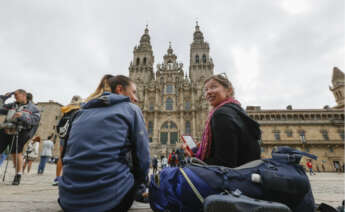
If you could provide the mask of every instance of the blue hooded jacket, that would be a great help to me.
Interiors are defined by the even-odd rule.
[[[63,171],[63,175],[59,182],[59,202],[65,211],[104,211],[109,210],[117,206],[125,195],[133,186],[144,182],[148,173],[150,161],[148,137],[141,111],[139,107],[131,103],[128,97],[109,93],[105,93],[97,99],[92,100],[85,104],[74,119],[67,143],[65,155],[63,159],[64,164]]]

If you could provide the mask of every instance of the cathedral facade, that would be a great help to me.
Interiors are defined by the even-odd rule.
[[[205,40],[199,26],[196,25],[190,49],[190,60],[189,73],[187,78],[183,65],[179,63],[171,45],[168,46],[167,52],[154,71],[154,57],[150,40],[149,30],[146,28],[144,33],[141,37],[139,45],[134,48],[133,55],[133,60],[130,64],[129,71],[130,78],[136,82],[139,100],[138,104],[142,110],[149,135],[151,155],[165,155],[172,150],[177,148],[181,135],[191,135],[200,141],[206,119],[210,108],[203,94],[203,86],[204,80],[213,74],[214,65],[209,53],[209,45]],[[261,154],[263,158],[270,157],[272,149],[277,146],[288,146],[317,155],[319,160],[313,160],[313,166],[316,171],[335,171],[336,166],[344,166],[344,73],[335,66],[329,89],[335,97],[335,105],[317,109],[293,109],[292,105],[284,109],[274,109],[269,110],[263,109],[259,106],[247,106],[246,111],[251,118],[259,122],[262,135],[260,142],[261,148]],[[44,139],[49,135],[55,134],[56,123],[61,117],[61,104],[51,101],[36,103],[41,112],[40,125],[36,134]],[[55,142],[55,155],[58,156],[59,142]],[[5,118],[0,115],[0,122]],[[302,161],[301,165],[305,165],[305,161]]]
[[[154,72],[154,57],[150,40],[149,30],[146,28],[144,33],[141,37],[139,45],[134,47],[133,58],[129,68],[129,77],[136,82],[139,101],[139,105],[142,110],[149,134],[151,155],[166,155],[177,147],[181,135],[192,135],[195,139],[200,141],[207,116],[210,109],[203,94],[203,84],[206,79],[213,74],[214,65],[209,53],[210,48],[208,43],[204,41],[204,37],[198,25],[196,25],[190,49],[190,62],[188,78],[185,74],[183,64],[178,61],[170,44],[161,64],[157,65]],[[336,105],[332,107],[326,106],[321,109],[293,109],[291,105],[284,109],[265,110],[258,106],[247,106],[246,111],[251,118],[259,122],[262,135],[260,142],[262,158],[267,158],[271,156],[272,149],[277,146],[288,146],[317,155],[319,159],[312,162],[316,171],[335,171],[335,167],[344,165],[344,73],[336,67],[333,69],[332,84],[329,88],[335,98]],[[305,165],[305,161],[302,161],[301,165]]]
[[[196,25],[193,40],[190,46],[190,57],[189,76],[187,77],[182,63],[179,63],[170,43],[161,63],[157,64],[155,73],[154,70],[154,58],[150,38],[149,31],[146,27],[144,34],[141,37],[139,45],[134,47],[133,56],[133,60],[130,64],[129,71],[129,77],[136,82],[139,100],[138,104],[142,110],[148,130],[150,142],[151,154],[165,155],[175,149],[181,135],[191,135],[198,140],[200,140],[209,109],[207,102],[203,94],[203,83],[205,79],[212,75],[214,66],[211,58],[209,54],[210,49],[208,43],[204,41],[204,37],[198,25]]]

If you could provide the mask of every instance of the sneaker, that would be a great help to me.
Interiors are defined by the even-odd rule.
[[[57,176],[54,180],[52,185],[55,186],[57,186],[59,182],[58,178]]]
[[[12,185],[19,185],[21,180],[21,175],[16,174],[12,183]]]
[[[281,203],[276,202],[272,202],[261,200],[250,198],[236,191],[230,194],[225,194],[211,195],[206,198],[204,204],[203,203],[204,208],[203,212],[229,212],[227,211],[236,212],[250,211],[253,212],[291,212],[289,207]]]

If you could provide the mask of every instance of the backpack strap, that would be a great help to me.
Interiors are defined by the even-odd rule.
[[[198,190],[194,185],[188,176],[184,171],[182,168],[179,168],[180,171],[193,191],[202,204],[204,203],[204,199],[201,194],[200,194]]]
[[[60,158],[61,156],[62,165],[63,163],[63,159],[65,155],[67,147],[67,142],[69,137],[70,131],[72,127],[72,124],[74,120],[77,115],[78,113],[79,115],[79,111],[78,111],[74,113],[70,120],[70,123],[67,130],[64,140],[64,144],[62,152]]]

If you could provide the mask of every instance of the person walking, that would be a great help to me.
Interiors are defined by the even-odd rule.
[[[178,165],[180,167],[184,167],[185,165],[185,153],[183,148],[179,148],[176,152],[178,161],[179,162]]]
[[[163,169],[167,167],[168,163],[168,159],[164,156],[162,156],[161,163],[161,168]]]
[[[177,160],[177,156],[174,149],[172,152],[173,153],[170,153],[169,157],[168,162],[171,168],[172,167],[176,167],[177,163],[179,162]]]
[[[39,175],[44,173],[44,171],[46,164],[48,160],[48,159],[52,157],[53,147],[54,149],[54,144],[51,140],[52,136],[49,136],[47,140],[43,141],[43,146],[41,154],[40,161],[38,169],[38,173]]]
[[[314,175],[312,174],[317,175],[313,172],[311,160],[308,160],[308,162],[306,164],[309,169],[310,173],[310,175]]]
[[[27,166],[27,173],[30,173],[31,168],[32,164],[32,162],[38,158],[39,150],[39,146],[40,140],[41,140],[39,136],[36,136],[28,145],[26,150],[25,157],[24,155],[25,161],[23,167],[23,175]]]
[[[156,174],[158,170],[158,160],[156,155],[155,155],[152,160],[152,162],[153,174]]]

